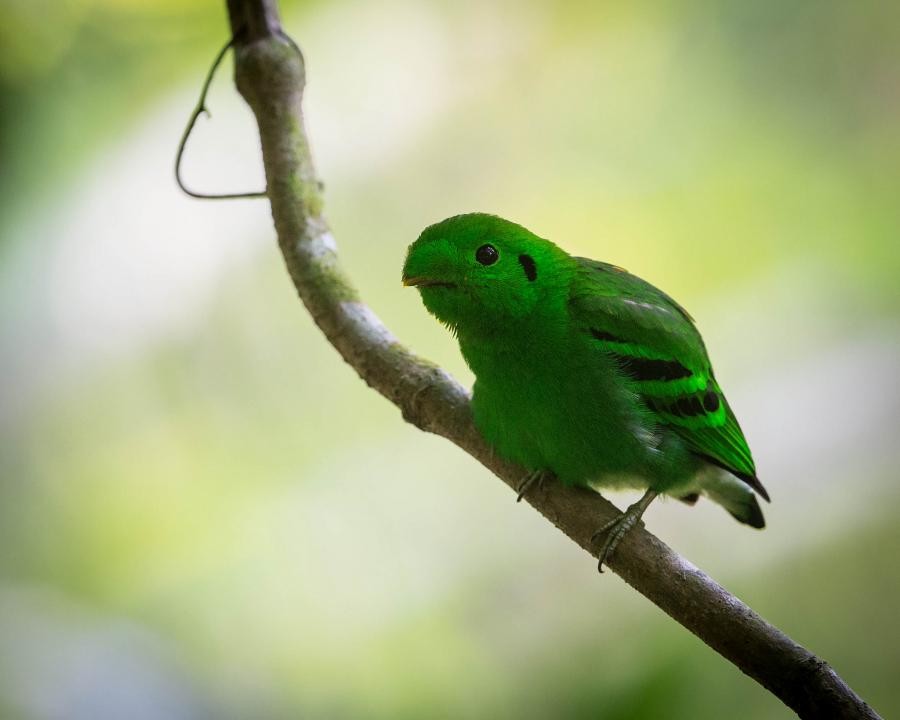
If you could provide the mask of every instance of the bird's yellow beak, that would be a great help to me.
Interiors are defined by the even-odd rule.
[[[406,287],[416,287],[420,288],[429,287],[437,287],[452,288],[456,287],[456,283],[426,275],[413,275],[411,276],[403,274],[402,277],[402,284]]]
[[[428,287],[438,287],[451,288],[456,287],[455,283],[443,280],[436,279],[424,276],[403,277],[403,285],[409,287],[409,286]]]

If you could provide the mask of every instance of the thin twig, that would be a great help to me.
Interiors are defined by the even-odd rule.
[[[498,459],[473,425],[468,392],[440,368],[415,356],[397,341],[364,303],[339,265],[333,238],[322,214],[321,187],[315,173],[303,122],[302,99],[305,81],[304,59],[281,31],[276,0],[226,0],[232,29],[247,28],[234,44],[236,86],[253,111],[259,127],[268,191],[277,237],[289,273],[300,298],[327,339],[366,383],[395,404],[407,421],[424,430],[446,437],[485,465],[514,490],[526,475],[526,470]],[[804,718],[878,718],[829,665],[792,640],[640,526],[625,536],[608,565],[616,574]],[[620,512],[597,493],[551,483],[524,498],[570,538],[593,555],[597,551],[591,540],[594,530]]]
[[[202,193],[192,190],[186,186],[181,175],[181,165],[187,142],[200,115],[205,115],[211,119],[211,114],[206,105],[206,99],[216,72],[228,50],[235,44],[237,33],[219,50],[208,72],[203,84],[198,102],[191,114],[187,124],[180,139],[176,155],[174,171],[177,185],[184,193],[194,198],[208,200],[231,199],[262,198],[267,197],[267,192],[224,193],[218,194]]]

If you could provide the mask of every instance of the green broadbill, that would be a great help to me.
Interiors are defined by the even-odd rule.
[[[403,270],[403,284],[418,287],[425,307],[457,336],[463,356],[476,377],[472,400],[475,425],[500,456],[528,468],[519,495],[550,472],[564,483],[594,488],[623,487],[646,489],[646,494],[623,514],[597,531],[607,538],[599,553],[600,566],[658,493],[665,493],[693,504],[702,493],[725,508],[740,522],[762,529],[765,521],[753,491],[768,500],[743,433],[715,378],[703,341],[689,314],[667,294],[616,266],[574,256],[516,224],[486,213],[455,216],[427,228],[410,247]]]

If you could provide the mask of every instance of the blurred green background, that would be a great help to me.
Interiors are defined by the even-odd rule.
[[[209,61],[228,34],[223,3],[165,0],[1,0],[0,45],[0,718],[139,718],[790,718],[787,709],[610,574],[598,578],[594,562],[461,451],[404,424],[395,408],[365,387],[316,332],[284,273],[264,201],[195,202],[178,193],[170,174],[175,146]],[[831,664],[885,717],[900,715],[900,528],[900,444],[900,4],[885,2],[559,2],[334,1],[285,4],[285,23],[308,57],[308,128],[343,260],[370,304],[400,338],[470,382],[453,341],[398,282],[404,250],[424,226],[456,212],[485,210],[512,218],[573,251],[619,264],[668,290],[694,313],[773,497],[762,534],[738,525],[712,504],[658,503],[647,514],[649,528]],[[212,88],[212,121],[201,120],[185,161],[188,183],[208,191],[253,190],[263,185],[253,120],[231,87],[229,62]]]

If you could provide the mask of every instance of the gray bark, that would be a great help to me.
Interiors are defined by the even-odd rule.
[[[366,306],[339,265],[333,239],[322,213],[321,189],[312,162],[303,120],[302,99],[306,75],[302,55],[281,29],[276,0],[227,0],[234,41],[236,86],[255,114],[259,128],[269,200],[278,240],[289,274],[302,301],[327,339],[362,379],[398,407],[404,419],[425,431],[441,435],[465,450],[513,488],[526,476],[525,470],[497,459],[472,424],[468,392],[444,371],[407,350]],[[829,665],[792,640],[640,526],[624,538],[607,565],[637,591],[774,694],[803,718],[878,718],[877,714],[849,688]],[[590,540],[594,530],[620,512],[596,493],[548,482],[542,489],[528,493],[527,502],[591,555],[597,553]]]

